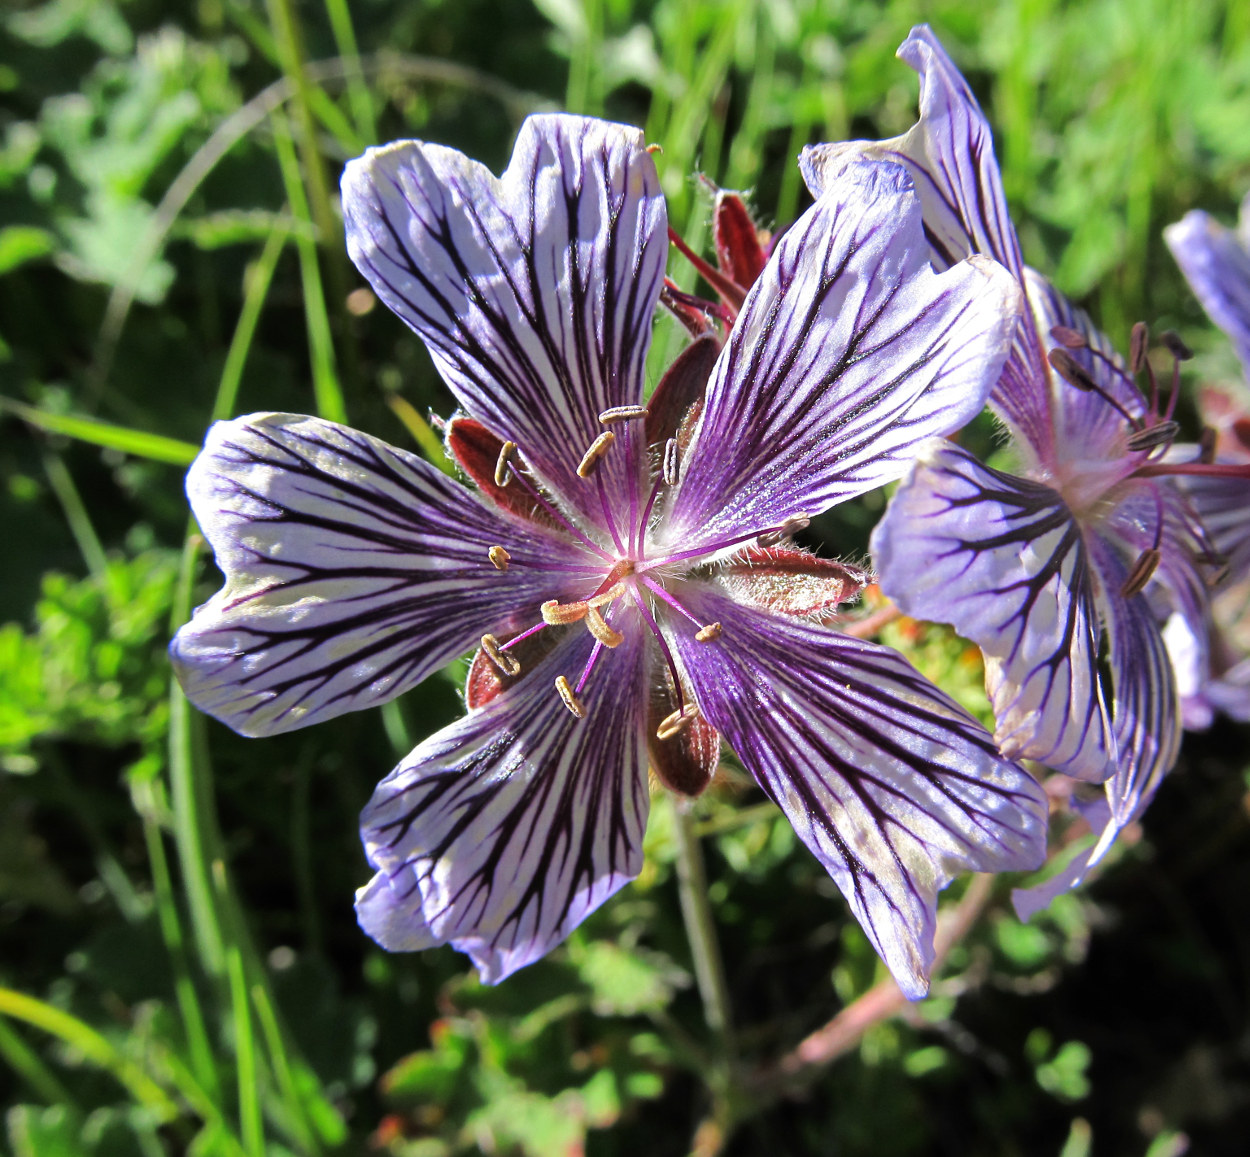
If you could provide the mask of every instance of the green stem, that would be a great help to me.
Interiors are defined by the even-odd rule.
[[[682,915],[691,950],[697,983],[703,1004],[705,1021],[716,1040],[718,1055],[728,1064],[732,1063],[732,1027],[730,998],[707,891],[706,871],[693,817],[688,806],[679,803],[676,808],[677,871]]]

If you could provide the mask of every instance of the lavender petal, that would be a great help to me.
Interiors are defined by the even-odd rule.
[[[1018,287],[1001,267],[978,257],[937,276],[930,270],[918,202],[906,173],[897,166],[858,161],[841,169],[821,199],[783,236],[748,296],[712,375],[698,428],[683,463],[683,478],[667,520],[667,532],[687,549],[773,528],[794,517],[809,516],[900,476],[924,440],[957,429],[977,413],[1005,358],[1019,307]]]
[[[642,730],[642,630],[631,630],[625,643],[603,661],[613,670],[593,672],[584,696],[587,718],[574,719],[552,687],[556,674],[574,675],[587,660],[592,641],[584,631],[571,635],[521,682],[424,742],[380,784],[360,817],[366,854],[379,873],[357,896],[360,925],[386,949],[409,950],[447,942],[471,956],[485,983],[495,983],[547,953],[590,913],[638,873],[642,863],[642,837],[649,804]]]
[[[247,736],[278,733],[391,699],[476,643],[481,634],[529,624],[543,599],[566,597],[579,589],[576,567],[588,562],[578,548],[553,534],[496,513],[476,496],[413,455],[346,427],[298,415],[258,414],[215,425],[188,476],[188,494],[197,519],[227,583],[178,633],[170,649],[176,672],[191,702]],[[514,561],[503,574],[491,564],[487,551],[502,545]]]
[[[923,207],[924,223],[935,269],[945,269],[977,252],[996,259],[1023,283],[1024,273],[1017,237],[1010,218],[988,123],[962,75],[928,25],[915,26],[897,54],[920,74],[920,120],[905,136],[885,141],[820,145],[803,151],[800,164],[809,187],[818,197],[840,167],[856,155],[903,164],[913,180]],[[1015,332],[1012,349],[989,403],[1045,460],[1055,450],[1048,410],[1045,330],[1039,332],[1032,317],[1026,314]]]
[[[516,442],[527,465],[584,512],[597,511],[599,497],[574,474],[581,455],[602,430],[597,416],[606,409],[642,403],[645,360],[667,252],[666,211],[655,168],[639,130],[587,118],[549,115],[529,117],[522,126],[510,165],[501,179],[453,149],[409,140],[370,150],[344,170],[343,199],[349,254],[380,296],[426,343],[435,362],[466,411],[502,438]],[[619,493],[629,464],[617,453],[604,467],[620,476],[608,493]]]
[[[797,620],[743,608],[710,587],[692,587],[682,596],[698,616],[723,623],[723,634],[711,643],[698,643],[687,630],[674,626],[668,636],[685,666],[703,715],[723,736],[835,880],[904,993],[913,1000],[925,995],[932,960],[937,892],[957,873],[1037,867],[1044,857],[1046,806],[1041,788],[1024,770],[1000,756],[987,732],[892,650]]]
[[[1098,675],[1099,627],[1087,548],[1080,528],[1058,493],[1048,487],[987,468],[956,446],[935,443],[895,494],[871,539],[882,588],[906,614],[949,624],[983,649],[987,688],[997,719],[996,740],[1008,756],[1033,759],[1082,779],[1102,782],[1113,772],[1115,751],[1109,706]]]
[[[1246,376],[1250,381],[1250,230],[1245,229],[1244,222],[1250,219],[1248,197],[1243,209],[1243,230],[1241,235],[1220,225],[1204,212],[1193,210],[1179,222],[1164,229],[1165,240],[1194,293],[1211,319],[1232,341]]]

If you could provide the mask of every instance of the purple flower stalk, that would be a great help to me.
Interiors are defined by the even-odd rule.
[[[926,992],[938,891],[958,871],[1035,867],[1043,855],[1045,802],[1034,780],[996,750],[987,732],[894,652],[823,625],[863,576],[795,547],[789,536],[813,515],[901,475],[920,445],[973,417],[999,373],[1018,314],[1018,291],[1005,270],[979,257],[934,274],[912,181],[898,165],[851,163],[773,250],[718,357],[696,341],[646,401],[643,368],[667,250],[665,208],[652,158],[637,130],[588,119],[547,115],[527,120],[502,179],[452,149],[411,141],[371,150],[345,170],[343,196],[350,255],[382,299],[423,339],[464,414],[448,423],[448,446],[475,486],[457,484],[415,456],[329,422],[293,415],[255,415],[215,426],[188,477],[190,499],[227,582],[173,642],[176,669],[192,701],[245,735],[271,734],[386,701],[475,645],[465,717],[423,742],[380,784],[361,817],[365,850],[377,874],[356,896],[360,925],[386,949],[415,950],[450,941],[493,983],[541,956],[640,870],[650,767],[669,789],[693,797],[711,780],[722,736],[838,883],[870,938],[909,997]]]
[[[1208,726],[1217,709],[1240,721],[1250,721],[1250,481],[1243,478],[1185,477],[1181,483],[1203,520],[1226,569],[1211,597],[1206,646],[1201,634],[1194,636],[1182,619],[1169,624],[1169,637],[1177,663],[1186,722],[1191,727]],[[1243,201],[1237,230],[1227,229],[1202,212],[1193,211],[1163,231],[1165,239],[1190,286],[1213,322],[1229,337],[1240,360],[1246,382],[1250,382],[1250,198]],[[1250,466],[1250,415],[1245,388],[1235,392],[1210,387],[1200,393],[1200,411],[1210,430],[1210,457],[1218,464]]]
[[[921,118],[905,136],[891,141],[822,146],[806,151],[801,164],[814,194],[828,188],[843,164],[866,157],[899,163],[911,174],[920,198],[935,269],[983,253],[1001,262],[1023,285],[1028,305],[988,404],[1007,426],[1019,465],[1012,474],[989,468],[957,445],[941,442],[929,446],[894,497],[871,543],[883,588],[909,615],[950,624],[981,647],[1003,753],[1037,761],[1081,780],[1106,783],[1106,807],[1090,817],[1102,835],[1089,863],[1103,854],[1121,828],[1140,814],[1178,755],[1181,723],[1176,681],[1160,624],[1172,612],[1200,635],[1206,603],[1204,565],[1214,562],[1207,534],[1174,477],[1222,470],[1172,449],[1177,376],[1165,406],[1148,359],[1145,326],[1136,327],[1127,363],[1079,310],[1023,263],[1001,186],[988,124],[964,80],[929,28],[917,27],[898,52],[921,76]],[[1169,336],[1177,361],[1188,353]],[[1079,880],[1083,860],[1066,880]]]

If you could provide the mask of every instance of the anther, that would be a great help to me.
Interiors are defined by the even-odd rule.
[[[665,444],[662,470],[664,482],[671,486],[676,485],[679,479],[680,465],[680,451],[676,438],[669,438]]]
[[[1136,322],[1132,328],[1130,342],[1129,370],[1134,375],[1139,374],[1146,364],[1149,340],[1149,329],[1145,322]]]
[[[595,607],[590,607],[585,617],[586,626],[593,637],[599,642],[610,649],[615,648],[624,640],[624,635],[610,626],[606,621],[601,612]]]
[[[1189,360],[1193,357],[1193,352],[1178,334],[1173,331],[1169,330],[1160,334],[1159,340],[1167,349],[1176,360],[1181,362]]]
[[[563,604],[554,599],[543,603],[540,608],[541,615],[545,623],[549,625],[566,625],[580,621],[585,618],[590,608],[587,602],[579,601]]]
[[[1155,425],[1136,432],[1128,437],[1127,446],[1130,451],[1142,451],[1151,449],[1171,442],[1181,430],[1177,422],[1169,420],[1164,420]]]
[[[1064,349],[1055,347],[1048,352],[1048,360],[1053,369],[1066,381],[1073,386],[1087,392],[1101,393],[1093,377]]]
[[[577,719],[584,719],[587,713],[585,708],[574,692],[565,676],[561,675],[555,678],[555,687],[564,704]]]
[[[615,440],[615,436],[611,431],[606,431],[597,437],[584,454],[576,470],[577,475],[584,479],[590,477],[596,467],[598,462],[607,452]]]
[[[722,624],[719,622],[713,622],[702,627],[695,635],[695,640],[702,643],[716,640],[722,635]]]
[[[1077,349],[1086,348],[1088,344],[1084,336],[1072,328],[1062,325],[1055,325],[1050,331],[1051,337],[1061,345],[1069,349]]]
[[[505,441],[501,447],[495,468],[494,477],[495,484],[501,488],[507,485],[509,477],[509,464],[517,449],[516,443],[511,441]]]
[[[601,424],[610,424],[647,418],[649,413],[648,408],[644,406],[618,406],[606,409],[599,414],[598,419]]]
[[[683,708],[673,712],[664,718],[659,724],[656,731],[656,737],[661,740],[667,740],[681,733],[701,714],[694,703],[686,703]]]
[[[502,572],[507,570],[510,560],[510,555],[508,551],[501,546],[496,545],[491,547],[488,552],[488,557],[497,570]]]
[[[1133,565],[1120,591],[1121,597],[1128,598],[1139,593],[1144,589],[1160,563],[1161,553],[1157,548],[1148,548],[1141,553]]]
[[[1217,433],[1211,426],[1203,427],[1199,440],[1199,463],[1210,464],[1215,461],[1216,451]]]
[[[521,673],[521,665],[517,659],[501,649],[498,641],[492,634],[484,634],[480,640],[481,648],[493,665],[505,676],[514,677]]]

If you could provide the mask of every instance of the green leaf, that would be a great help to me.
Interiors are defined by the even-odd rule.
[[[0,228],[0,275],[7,273],[31,261],[37,260],[50,254],[55,249],[55,239],[52,233],[38,227],[17,225]]]
[[[158,462],[187,467],[199,453],[199,447],[180,440],[127,427],[118,426],[92,418],[52,413],[5,397],[0,397],[0,411],[6,410],[43,430]]]

